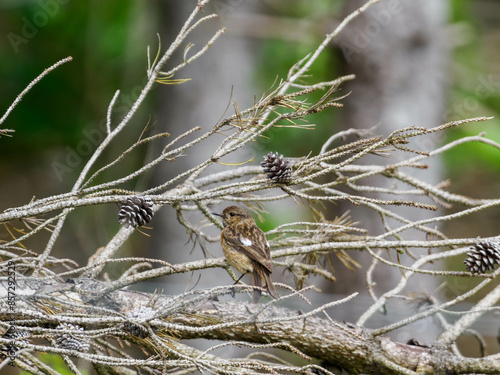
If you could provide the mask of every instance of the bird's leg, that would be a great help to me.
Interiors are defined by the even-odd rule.
[[[233,287],[231,287],[231,295],[234,299],[235,295],[235,290],[234,285],[238,284],[238,283],[242,278],[245,274],[244,272],[236,281],[233,285]]]
[[[236,285],[242,278],[245,274],[244,272],[236,281],[233,285]]]

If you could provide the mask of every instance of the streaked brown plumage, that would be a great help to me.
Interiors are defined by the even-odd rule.
[[[244,274],[248,273],[252,273],[253,277],[253,285],[259,287],[263,287],[263,279],[265,283],[264,286],[271,297],[277,299],[279,296],[275,289],[270,276],[272,272],[272,265],[269,247],[264,233],[256,224],[251,215],[245,210],[237,206],[229,206],[223,210],[222,214],[214,213],[216,215],[222,217],[224,228],[221,234],[221,245],[225,256],[229,263],[240,272]],[[261,290],[254,288],[253,295],[253,302],[256,303],[260,300]]]

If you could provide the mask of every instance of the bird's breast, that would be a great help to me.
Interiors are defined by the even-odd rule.
[[[249,273],[253,272],[253,267],[251,259],[249,257],[237,250],[236,250],[230,246],[223,246],[223,251],[226,258],[232,267],[233,267],[237,270],[242,273]]]

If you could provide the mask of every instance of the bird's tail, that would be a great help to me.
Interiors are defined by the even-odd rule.
[[[273,298],[278,300],[279,296],[270,277],[270,273],[264,270],[259,267],[254,267],[253,276],[253,286],[258,287],[253,290],[252,299],[254,303],[258,303],[262,294],[262,290],[257,288],[262,288],[262,278],[264,278],[267,293]]]
[[[269,273],[265,271],[263,272],[266,283],[266,286],[267,292],[271,297],[275,299],[279,299],[279,295],[277,292],[271,279],[270,273]]]
[[[260,299],[262,292],[260,288],[261,286],[262,288],[262,279],[261,275],[262,271],[258,269],[254,265],[253,274],[253,286],[259,288],[254,288],[252,294],[252,299],[253,303],[258,303]]]

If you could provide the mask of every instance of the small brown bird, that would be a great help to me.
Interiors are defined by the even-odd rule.
[[[269,246],[264,233],[256,224],[251,215],[245,209],[235,206],[229,206],[223,210],[222,214],[214,213],[212,214],[222,217],[224,228],[221,234],[221,243],[224,254],[230,265],[243,274],[249,273],[253,273],[253,286],[262,287],[262,278],[265,282],[265,287],[269,295],[275,299],[279,298],[271,279],[272,265]],[[261,293],[261,289],[253,289],[253,302],[256,303],[260,300]]]

